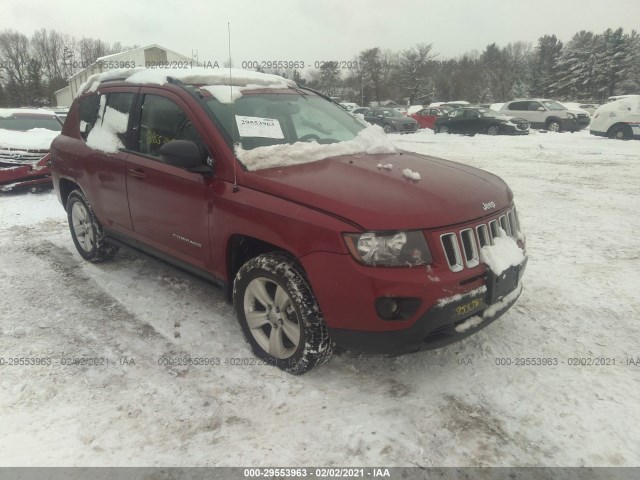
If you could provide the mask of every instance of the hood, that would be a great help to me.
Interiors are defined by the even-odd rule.
[[[241,182],[244,186],[292,201],[348,220],[366,230],[390,230],[435,228],[474,220],[506,207],[512,199],[512,194],[505,182],[498,177],[485,171],[447,160],[406,153],[390,154],[363,154],[335,157],[300,165],[273,168],[243,173]],[[422,179],[413,181],[402,174],[405,168],[418,173]],[[495,208],[485,211],[482,205],[494,202]],[[394,165],[389,170],[377,166],[389,164]]]
[[[499,120],[507,121],[511,121],[513,123],[527,123],[529,122],[525,119],[520,117],[515,116],[501,115],[494,117]]]
[[[40,128],[37,128],[25,131],[20,131],[0,129],[0,149],[38,150],[48,150],[54,138],[58,136],[61,132]]]

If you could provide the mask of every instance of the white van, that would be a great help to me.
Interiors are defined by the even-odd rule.
[[[599,136],[605,136],[610,138],[627,140],[633,138],[640,139],[640,95],[629,95],[601,106],[596,110],[593,116],[590,127],[590,133]]]

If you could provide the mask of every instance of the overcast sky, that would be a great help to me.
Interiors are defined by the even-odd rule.
[[[79,38],[83,36],[143,46],[155,43],[188,56],[197,50],[200,61],[224,61],[227,57],[227,21],[231,24],[232,56],[236,67],[246,60],[303,60],[308,64],[323,60],[349,60],[361,50],[377,46],[384,49],[401,50],[418,43],[432,43],[440,58],[450,58],[474,49],[482,50],[489,43],[496,42],[501,45],[518,40],[534,42],[543,34],[555,34],[566,43],[575,32],[583,29],[600,32],[608,28],[640,29],[640,0],[314,0],[167,0],[145,1],[121,0],[96,1],[88,0],[0,0],[0,30],[13,29],[29,35],[41,28],[53,29]]]

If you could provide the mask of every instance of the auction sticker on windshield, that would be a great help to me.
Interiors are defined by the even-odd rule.
[[[279,122],[277,119],[243,116],[236,116],[236,120],[240,136],[245,137],[258,137],[280,139],[284,138],[283,132]]]

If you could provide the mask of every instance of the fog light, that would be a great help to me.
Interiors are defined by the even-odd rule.
[[[380,297],[375,300],[375,307],[378,315],[385,320],[405,320],[411,317],[417,310],[421,303],[420,299],[414,298],[382,297]]]

